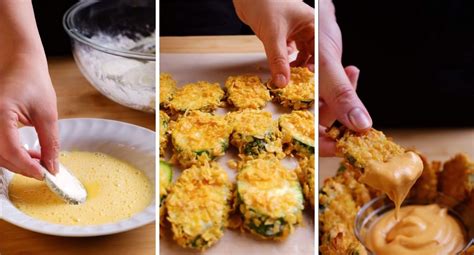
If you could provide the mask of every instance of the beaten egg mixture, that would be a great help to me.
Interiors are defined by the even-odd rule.
[[[86,202],[79,205],[67,204],[51,191],[44,182],[18,175],[14,176],[9,186],[9,197],[13,204],[19,209],[31,217],[53,223],[65,225],[93,225],[111,223],[126,219],[141,211],[149,205],[153,197],[153,186],[146,175],[141,171],[129,164],[105,154],[100,153],[73,151],[75,152],[62,152],[60,156],[60,162],[68,168],[83,184],[86,188],[88,195]]]

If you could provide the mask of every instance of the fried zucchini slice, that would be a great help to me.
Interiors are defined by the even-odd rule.
[[[160,180],[160,223],[163,217],[165,209],[163,205],[164,202],[168,193],[168,189],[170,185],[172,182],[173,175],[172,168],[170,164],[162,160],[160,160],[160,166],[159,170]]]
[[[172,99],[174,94],[176,90],[176,82],[169,73],[160,73],[160,106],[164,108],[167,108]]]
[[[309,109],[313,104],[315,96],[314,89],[315,91],[314,74],[307,68],[300,67],[291,68],[291,73],[290,80],[287,86],[283,88],[270,88],[272,93],[277,101],[285,107],[295,109],[295,110],[302,109]]]
[[[471,192],[474,188],[474,162],[471,162],[469,158],[466,154],[461,154],[456,155],[450,160],[444,163],[443,168],[439,175],[439,182],[440,192],[446,195],[455,200],[459,203],[466,199]]]
[[[290,153],[294,151],[296,152],[296,155],[303,157],[308,157],[314,154],[315,148],[315,144],[314,140],[315,138],[314,117],[312,113],[308,111],[294,111],[289,114],[284,114],[280,116],[279,121],[279,126],[281,130],[282,134],[282,140],[283,144],[287,146],[286,151]]]
[[[226,89],[227,93],[227,100],[230,104],[239,109],[251,108],[252,109],[260,109],[264,107],[271,98],[270,93],[266,86],[262,83],[260,78],[256,75],[241,75],[237,76],[229,76],[225,84]]]
[[[160,130],[159,134],[160,144],[160,156],[163,156],[165,153],[168,143],[168,135],[169,137],[168,131],[168,127],[170,119],[170,118],[165,112],[160,110],[159,113]]]
[[[351,165],[363,171],[368,162],[372,160],[381,162],[385,162],[391,157],[405,153],[405,149],[392,141],[383,134],[383,132],[373,129],[373,128],[364,133],[357,133],[342,126],[337,127],[337,123],[327,131],[328,136],[336,140],[336,155],[343,158]]]
[[[269,157],[250,160],[241,165],[237,177],[237,192],[239,208],[243,218],[243,227],[252,233],[264,239],[282,240],[286,238],[302,220],[303,200],[304,202],[302,191],[296,173],[288,170],[284,168],[276,157]]]
[[[217,116],[207,113],[197,111],[193,111],[179,118],[176,122],[172,122],[170,126],[172,142],[174,149],[173,160],[185,167],[210,161],[220,156],[224,155],[229,143],[229,137],[233,128],[229,125],[224,116]]]
[[[423,162],[423,170],[422,174],[411,189],[408,198],[415,199],[416,201],[434,203],[438,195],[437,186],[438,188],[438,174],[441,169],[441,162],[437,161],[429,162],[427,158],[423,154],[418,153]]]
[[[223,236],[226,225],[227,227],[232,197],[232,185],[226,172],[215,163],[198,166],[192,166],[191,168],[184,170],[175,183],[171,186],[169,194],[166,200],[167,218],[171,224],[173,234],[173,238],[181,247],[203,250],[212,246]]]
[[[313,153],[309,158],[303,158],[299,160],[299,165],[298,172],[300,179],[301,185],[303,189],[303,192],[307,201],[309,201],[309,202],[313,209],[314,209],[314,205],[315,183],[315,167],[314,162],[315,158]]]
[[[277,122],[272,119],[272,113],[260,110],[245,109],[241,111],[227,114],[226,118],[231,126],[232,126],[233,132],[231,136],[231,144],[237,147],[242,158],[247,156],[254,157],[265,154],[273,154],[279,157],[283,157],[281,138],[281,132],[279,131]]]
[[[319,208],[320,250],[321,254],[367,254],[365,249],[355,236],[353,228],[356,215],[361,206],[366,203],[371,199],[369,191],[365,185],[358,182],[354,176],[356,172],[343,169],[336,176],[326,179],[319,192]]]
[[[193,110],[197,110],[207,112],[211,112],[219,107],[224,96],[224,92],[218,83],[211,83],[203,81],[199,81],[199,82],[187,84],[177,90],[173,98],[170,103],[171,110],[175,113],[182,113]]]

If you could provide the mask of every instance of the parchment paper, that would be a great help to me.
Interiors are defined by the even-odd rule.
[[[218,82],[223,86],[228,76],[248,73],[259,75],[264,83],[269,77],[269,71],[265,55],[261,53],[207,54],[160,54],[160,72],[169,72],[178,83],[178,87],[190,82],[195,82],[200,80],[212,82]],[[303,224],[297,227],[294,232],[285,241],[267,241],[259,239],[248,233],[243,233],[238,230],[226,229],[223,238],[215,245],[203,253],[207,255],[273,255],[281,254],[288,255],[307,255],[314,254],[315,249],[314,218],[313,209],[305,208]],[[172,239],[172,234],[169,228],[162,229],[160,240],[160,254],[169,255],[201,254],[201,253],[179,247]],[[231,179],[235,180],[236,171],[231,169],[227,165],[227,161],[231,159],[237,160],[237,151],[231,147],[225,155],[218,160],[220,166],[227,170]],[[264,109],[273,113],[273,118],[276,119],[282,114],[290,111],[270,102]],[[287,169],[294,169],[297,165],[296,160],[292,158],[285,158],[282,163]],[[181,170],[174,168],[174,180],[178,177]],[[216,114],[224,114],[227,110],[219,109]]]

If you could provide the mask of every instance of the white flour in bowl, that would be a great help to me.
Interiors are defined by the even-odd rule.
[[[82,72],[93,86],[103,94],[114,101],[123,105],[139,110],[150,112],[155,112],[155,61],[147,61],[117,56],[100,51],[77,41],[74,46],[74,56],[78,65]],[[133,50],[137,52],[142,52],[151,53],[155,51],[155,34],[136,40],[121,35],[113,37],[103,34],[97,34],[90,39],[103,47],[119,50]]]

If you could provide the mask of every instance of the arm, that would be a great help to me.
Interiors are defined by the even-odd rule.
[[[57,110],[55,94],[48,71],[46,58],[36,25],[31,0],[1,0],[0,5],[0,124],[0,165],[18,173],[39,179],[43,178],[40,172],[40,163],[34,158],[40,158],[43,165],[52,173],[56,173],[57,160],[59,145],[57,134]],[[38,133],[41,149],[41,154],[27,151],[20,145],[17,127],[18,122],[27,125],[33,125]]]

